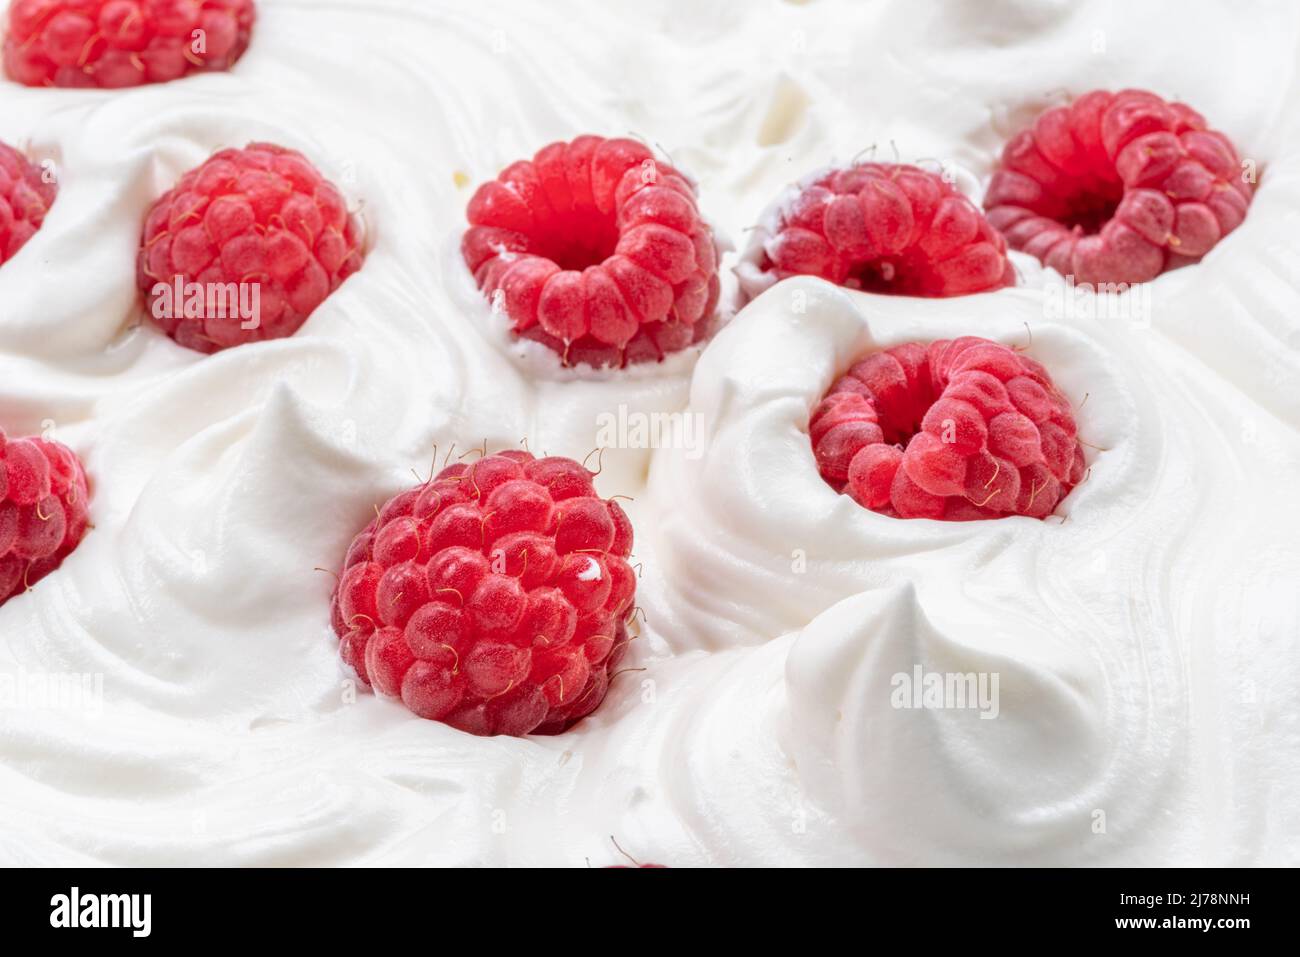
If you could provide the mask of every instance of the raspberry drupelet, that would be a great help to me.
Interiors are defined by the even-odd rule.
[[[1116,92],[1096,91],[1046,111],[1004,146],[1001,168],[992,177],[985,200],[989,220],[1004,233],[1012,248],[1032,254],[1050,268],[1081,283],[1132,283],[1150,280],[1169,268],[1197,261],[1243,221],[1254,191],[1232,142],[1191,108],[1140,89]]]
[[[42,225],[57,193],[57,185],[53,180],[47,181],[40,168],[7,144],[0,142],[0,265],[12,258]]]
[[[414,713],[480,736],[560,733],[595,709],[605,696],[612,669],[623,653],[635,590],[635,575],[628,563],[633,541],[632,525],[618,503],[598,498],[588,469],[570,459],[509,451],[443,469],[432,480],[392,497],[350,545],[332,602],[332,620],[343,661],[376,692],[399,699]]]
[[[777,207],[758,235],[761,248],[755,252],[757,275],[741,281],[751,296],[777,280],[796,275],[816,276],[838,285],[870,292],[932,297],[948,297],[997,289],[1014,283],[1014,272],[1006,257],[1006,243],[972,201],[937,173],[906,164],[863,163],[813,176],[798,185]]]
[[[325,298],[362,265],[362,224],[348,210],[344,196],[299,152],[271,144],[253,143],[245,149],[224,149],[187,174],[153,205],[145,221],[137,263],[137,281],[150,315],[161,329],[183,346],[207,353],[245,343],[293,335]]]
[[[812,411],[809,429],[818,469],[827,482],[867,508],[901,518],[962,520],[1021,515],[1044,519],[1083,477],[1084,459],[1071,406],[1039,363],[1007,346],[976,336],[928,343],[908,343],[867,356],[851,367]]]
[[[718,251],[712,231],[697,208],[695,188],[679,170],[656,160],[649,149],[637,141],[588,135],[544,147],[531,159],[514,163],[476,191],[466,211],[470,226],[462,240],[462,255],[479,288],[507,317],[514,335],[546,344],[566,364],[611,367],[661,359],[709,336],[719,295]]]
[[[56,569],[81,541],[89,525],[87,479],[80,461],[72,451],[58,442],[37,437],[9,440],[0,428],[0,604],[30,587]]]
[[[255,17],[254,0],[15,0],[10,7],[4,49],[5,70],[12,80],[30,86],[121,88],[168,81],[196,72],[228,70],[247,48]]]

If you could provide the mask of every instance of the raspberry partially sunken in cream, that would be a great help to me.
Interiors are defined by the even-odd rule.
[[[1047,266],[1082,283],[1131,283],[1150,280],[1168,268],[1197,261],[1243,221],[1254,191],[1254,179],[1246,174],[1234,144],[1192,108],[1143,90],[1128,89],[1115,93],[1095,91],[1048,110],[1007,143],[984,200],[990,221],[1005,234],[1012,247],[1038,257]]]
[[[657,161],[649,149],[638,141],[587,136],[547,145],[531,159],[514,163],[476,191],[466,212],[470,225],[461,242],[464,259],[480,288],[508,318],[514,335],[542,342],[558,354],[565,365],[615,366],[657,360],[708,337],[719,295],[718,252],[712,232],[698,210],[694,185],[674,167]]]
[[[844,490],[865,507],[906,518],[965,520],[1016,514],[1042,518],[1051,513],[1083,475],[1084,460],[1071,405],[1058,391],[1043,365],[999,343],[968,335],[959,339],[899,345],[857,361],[812,412],[809,428],[820,473],[831,485]]]
[[[780,279],[796,275],[816,276],[841,286],[870,292],[929,297],[948,297],[993,290],[1014,284],[1014,272],[1006,256],[1006,243],[971,200],[937,173],[907,164],[862,163],[810,175],[791,189],[766,213],[738,270],[743,290],[752,297]]]
[[[637,580],[628,564],[633,538],[631,522],[617,503],[597,497],[589,470],[571,459],[508,451],[444,469],[434,479],[394,496],[352,542],[334,598],[333,620],[344,662],[379,693],[398,698],[414,713],[481,736],[561,732],[596,708],[604,698],[613,666],[623,654]]]
[[[245,343],[291,336],[331,292],[362,266],[361,221],[349,212],[344,197],[301,153],[272,144],[256,142],[243,149],[223,149],[189,172],[153,205],[145,221],[137,262],[137,282],[149,313],[161,329],[183,346],[207,353]]]
[[[255,16],[254,0],[184,0],[175,3],[156,0],[14,0],[10,7],[3,54],[6,74],[13,80],[31,86],[124,88],[173,80],[193,73],[229,69],[247,49]]]
[[[29,588],[56,569],[81,541],[89,525],[89,491],[85,472],[76,454],[59,442],[37,437],[9,440],[0,428],[0,605]]]

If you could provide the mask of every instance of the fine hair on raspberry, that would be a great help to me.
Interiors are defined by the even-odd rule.
[[[808,429],[818,469],[827,483],[869,509],[900,518],[967,520],[1020,515],[1042,519],[1052,512],[1084,475],[1084,458],[1071,403],[1055,386],[1046,368],[1020,351],[980,337],[968,336],[957,339],[907,343],[865,356],[850,367],[812,411]]]
[[[480,736],[560,733],[600,705],[628,639],[627,623],[633,609],[636,577],[628,562],[634,540],[631,523],[617,502],[597,496],[589,470],[571,459],[508,451],[444,468],[429,481],[393,496],[350,544],[332,602],[332,619],[342,661],[379,694],[398,699],[413,713]]]
[[[10,79],[27,86],[123,88],[175,80],[195,72],[228,70],[247,50],[255,18],[254,0],[184,0],[177,2],[154,0],[13,0],[9,7],[3,54],[5,70]]]
[[[987,221],[977,206],[941,174],[908,164],[867,162],[813,174],[791,190],[766,217],[756,236],[755,247],[738,270],[745,290],[752,296],[777,280],[797,275],[816,276],[841,286],[870,292],[930,297],[948,297],[993,290],[1014,284],[1014,271],[1006,258],[1006,241]]]
[[[1244,221],[1254,190],[1254,178],[1246,172],[1234,144],[1193,109],[1143,90],[1129,89],[1118,92],[1094,91],[1040,113],[1032,125],[1008,141],[984,199],[990,221],[1004,233],[1012,248],[1028,253],[1059,273],[1086,284],[1129,284],[1151,280],[1169,268],[1196,262]]]
[[[587,135],[543,147],[529,160],[516,161],[475,192],[466,210],[470,227],[462,238],[462,255],[480,290],[508,320],[513,335],[543,343],[559,356],[563,364],[614,367],[662,359],[710,336],[719,295],[718,250],[712,230],[700,214],[694,185],[677,169],[656,159],[650,149],[638,141]]]
[[[77,455],[57,441],[40,437],[9,439],[0,428],[0,605],[31,587],[60,566],[82,540],[89,526],[89,487],[84,469]]]

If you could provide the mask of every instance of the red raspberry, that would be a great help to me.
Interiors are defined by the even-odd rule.
[[[41,169],[7,144],[0,142],[0,265],[12,258],[41,226],[57,192],[57,185],[53,182],[45,182]]]
[[[837,490],[845,491],[864,507],[897,517],[960,520],[1020,515],[1045,518],[1081,479],[1085,463],[1071,408],[1040,364],[1006,346],[977,336],[929,343],[909,343],[868,356],[851,367],[813,411],[808,428],[821,476]]]
[[[657,162],[648,148],[636,141],[586,136],[545,146],[530,161],[515,162],[477,190],[469,203],[461,253],[481,290],[507,315],[515,335],[542,342],[561,356],[565,365],[618,366],[661,358],[709,336],[719,293],[718,252],[712,231],[699,214],[694,186],[673,167]]]
[[[121,88],[172,80],[194,72],[229,69],[247,48],[255,14],[253,0],[14,0],[9,11],[9,26],[4,45],[4,66],[10,78],[29,86]]]
[[[16,593],[25,590],[58,567],[80,542],[88,527],[88,484],[82,465],[74,453],[58,442],[37,438],[8,440],[0,428],[0,606]]]
[[[990,290],[1014,284],[1014,273],[1007,259],[1005,242],[970,200],[940,176],[911,165],[863,163],[809,178],[781,204],[755,240],[762,248],[754,252],[760,276],[744,285],[751,295],[777,280],[794,275],[813,275],[845,287],[874,292],[916,296],[947,297]]]
[[[510,451],[444,469],[433,480],[392,497],[351,544],[332,603],[332,618],[343,661],[380,694],[397,697],[414,713],[477,735],[559,733],[595,709],[605,696],[611,671],[627,642],[626,621],[633,606],[636,578],[627,561],[632,545],[632,527],[619,505],[597,498],[588,470],[572,460]]]
[[[154,204],[145,222],[137,264],[137,281],[151,315],[162,329],[183,346],[208,353],[243,343],[285,337],[294,333],[327,296],[360,267],[364,254],[359,220],[348,212],[344,196],[298,152],[271,144],[255,143],[244,149],[224,149],[181,177],[177,185]],[[257,313],[248,318],[240,306],[253,304]]]
[[[1096,91],[1042,113],[1032,126],[1011,139],[1004,148],[1002,166],[993,176],[985,199],[989,220],[1003,233],[1012,247],[1033,255],[1049,267],[1082,283],[1130,283],[1148,281],[1170,267],[1196,261],[1244,220],[1254,187],[1243,179],[1241,161],[1229,138],[1208,128],[1203,117],[1190,108],[1138,89],[1118,92]]]

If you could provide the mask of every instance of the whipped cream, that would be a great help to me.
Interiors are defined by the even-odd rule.
[[[1224,32],[1212,16],[1171,20],[1159,9],[1096,3],[1049,9],[1012,1],[930,9],[893,3],[501,3],[484,8],[423,0],[263,0],[251,47],[234,71],[129,91],[0,89],[0,137],[57,166],[62,188],[43,229],[0,272],[0,419],[11,435],[49,432],[81,453],[94,484],[93,530],[59,571],[0,609],[0,854],[6,864],[605,864],[622,862],[609,836],[640,860],[671,864],[1300,863],[1296,701],[1300,696],[1300,506],[1292,493],[1300,463],[1300,264],[1300,87],[1293,70],[1300,11],[1284,5]],[[702,209],[737,244],[792,180],[862,154],[944,162],[986,181],[1004,139],[1054,97],[1117,85],[1145,86],[1194,105],[1260,164],[1261,184],[1246,222],[1198,265],[1159,277],[1122,318],[1078,314],[1033,260],[1017,255],[1020,287],[945,301],[876,297],[801,278],[777,284],[740,310],[708,347],[629,372],[574,376],[505,338],[455,253],[471,188],[547,142],[587,132],[643,135],[699,180]],[[598,487],[629,496],[643,574],[634,654],[597,714],[556,738],[476,739],[355,689],[341,669],[329,620],[330,574],[376,504],[476,445],[586,457],[620,405],[628,415],[695,414],[705,426],[700,446],[607,449]],[[968,333],[1026,347],[1076,403],[1091,472],[1052,517],[958,524],[895,520],[860,508],[818,477],[806,434],[807,413],[838,373],[871,348]],[[300,149],[344,190],[368,224],[369,258],[293,337],[200,357],[141,323],[133,270],[141,222],[151,201],[214,150],[258,139]],[[968,674],[998,680],[976,707],[924,707],[923,679]],[[723,305],[738,292],[726,268]],[[1214,49],[1222,69],[1197,67]]]

